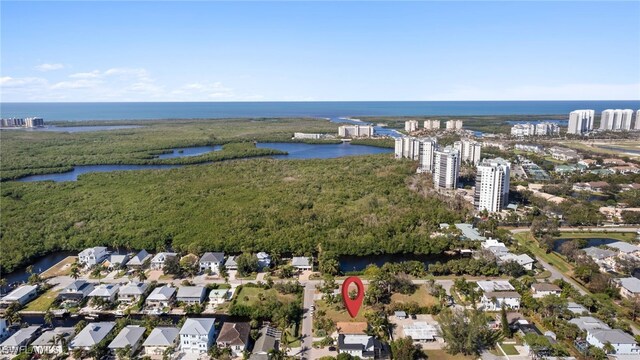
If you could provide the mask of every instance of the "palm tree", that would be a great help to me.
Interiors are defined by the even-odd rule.
[[[0,278],[0,295],[4,294],[3,293],[3,288],[7,286],[8,282],[6,278]]]
[[[49,310],[47,310],[44,315],[44,322],[50,326],[52,325],[54,320],[54,316],[52,312]]]
[[[75,262],[71,264],[70,273],[70,277],[71,277],[75,280],[77,280],[80,276],[79,264],[76,260]]]
[[[144,269],[140,268],[136,270],[136,277],[140,280],[138,281],[142,282],[147,279],[146,273],[145,273]]]
[[[93,269],[91,273],[92,276],[98,278],[99,282],[100,283],[103,268],[102,265],[98,264]]]

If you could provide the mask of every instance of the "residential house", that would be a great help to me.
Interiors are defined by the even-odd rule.
[[[618,355],[635,355],[640,357],[640,349],[634,337],[626,333],[619,329],[592,329],[587,331],[586,341],[591,345],[603,349],[606,344],[611,344],[615,350],[612,352]]]
[[[8,323],[6,319],[2,318],[0,318],[0,343],[10,336],[11,335],[11,331],[9,329]]]
[[[156,270],[163,270],[165,263],[165,261],[169,258],[175,258],[177,257],[177,253],[167,252],[160,252],[153,257],[151,261],[151,269]]]
[[[550,155],[556,160],[567,161],[575,160],[580,158],[579,154],[575,150],[567,148],[555,147],[551,147],[549,150]]]
[[[75,329],[72,327],[57,327],[53,329],[46,331],[31,344],[34,352],[38,354],[60,355],[64,353],[65,349],[64,345],[69,343],[75,334]]]
[[[151,255],[145,250],[143,249],[130,259],[126,264],[127,267],[131,269],[134,268],[142,268],[147,260],[151,259]]]
[[[616,252],[610,250],[597,248],[598,247],[590,247],[582,249],[587,256],[591,257],[594,261],[599,266],[601,271],[606,272],[613,270],[615,266],[615,260]]]
[[[336,323],[338,334],[338,349],[339,353],[346,353],[362,359],[374,359],[380,357],[382,346],[380,342],[373,336],[368,335],[366,332],[368,325],[364,322],[339,322]]]
[[[144,349],[144,355],[151,356],[156,356],[163,355],[167,349],[177,347],[179,339],[179,335],[180,329],[173,327],[155,327],[152,331],[147,339],[143,343],[142,345]]]
[[[480,235],[477,229],[473,227],[473,225],[472,224],[464,223],[458,223],[453,225],[462,233],[461,239],[465,240],[480,241],[485,241],[486,237]]]
[[[109,344],[108,347],[112,354],[115,354],[118,349],[124,349],[128,346],[130,347],[130,351],[129,356],[134,355],[141,345],[146,330],[144,327],[137,325],[128,325],[123,328]]]
[[[93,298],[100,298],[106,301],[110,302],[114,302],[121,286],[117,284],[99,284],[94,290],[89,293],[88,297]]]
[[[76,280],[66,287],[58,294],[58,298],[62,301],[71,301],[80,302],[90,294],[94,289],[94,285],[84,280]]]
[[[617,173],[624,174],[635,174],[640,173],[640,168],[635,166],[618,166],[614,167],[609,168]]]
[[[271,256],[265,252],[258,252],[256,255],[258,259],[258,264],[261,269],[269,268],[271,264]]]
[[[640,279],[633,277],[623,278],[615,279],[614,281],[617,285],[620,291],[620,295],[624,298],[629,299],[637,297],[640,297]]]
[[[527,254],[521,254],[517,255],[509,253],[500,255],[498,259],[500,263],[505,263],[511,261],[515,262],[522,266],[526,270],[533,270],[533,266],[536,261]]]
[[[628,164],[624,161],[624,160],[616,158],[605,158],[607,159],[603,159],[603,164],[606,165],[610,165],[623,166]]]
[[[207,353],[215,337],[215,318],[187,318],[179,333],[180,335],[180,346],[181,350],[187,353]]]
[[[308,271],[312,270],[312,265],[310,259],[307,257],[293,257],[292,260],[292,266],[298,270],[301,271]]]
[[[411,337],[414,342],[418,342],[423,343],[436,341],[436,337],[438,337],[438,330],[437,326],[423,321],[418,321],[408,324],[402,324],[403,332],[405,337]]]
[[[138,301],[146,292],[149,286],[149,283],[139,282],[130,282],[125,285],[121,287],[119,291],[118,296],[119,301],[127,303],[133,303]]]
[[[609,183],[602,181],[594,181],[596,182],[576,183],[574,184],[572,188],[575,192],[576,191],[601,192],[605,188],[609,186]]]
[[[505,254],[509,253],[509,249],[505,246],[505,244],[494,239],[487,239],[481,243],[481,247],[487,250],[493,254],[496,258],[503,254]]]
[[[206,291],[204,286],[182,286],[178,288],[177,295],[177,301],[187,304],[201,304],[204,300]]]
[[[91,350],[92,347],[98,344],[108,336],[115,326],[115,322],[96,322],[87,324],[69,344],[69,349],[78,349]]]
[[[609,326],[600,320],[590,316],[582,316],[569,320],[569,323],[575,324],[581,331],[586,331],[594,329],[609,329]]]
[[[222,327],[217,338],[216,342],[219,348],[230,348],[234,357],[240,357],[247,348],[249,341],[249,336],[251,328],[248,322],[243,322],[235,323],[229,322],[225,322]]]
[[[567,310],[571,312],[572,314],[577,315],[581,315],[585,314],[589,312],[588,309],[581,305],[577,303],[573,302],[568,302],[567,305]]]
[[[213,289],[209,294],[209,302],[212,304],[221,304],[225,302],[228,298],[229,290],[227,289]]]
[[[127,263],[129,259],[129,255],[127,254],[111,254],[102,264],[104,267],[110,270],[118,269],[124,267]]]
[[[276,328],[267,325],[261,328],[258,339],[255,342],[250,360],[269,360],[270,358],[269,353],[273,350],[279,350],[279,345],[281,337],[281,332]]]
[[[635,255],[636,257],[640,257],[640,246],[635,245],[627,242],[620,241],[605,245],[610,248],[616,249],[624,256]]]
[[[483,291],[481,302],[482,307],[487,311],[495,311],[500,310],[504,306],[509,309],[516,310],[520,309],[520,302],[521,296],[517,293],[512,285],[507,280],[490,280],[486,281],[478,281],[477,284]]]
[[[88,248],[84,250],[78,254],[78,260],[79,264],[85,265],[89,267],[92,267],[100,263],[107,258],[108,254],[106,247],[91,247],[93,248]]]
[[[236,270],[238,269],[238,265],[235,259],[236,259],[236,256],[229,256],[224,264],[226,269],[229,270]]]
[[[175,300],[176,296],[176,292],[175,288],[168,285],[163,285],[152,290],[150,294],[146,299],[146,303],[148,307],[157,308],[161,309],[167,307],[171,306]]]
[[[199,261],[200,269],[201,272],[209,271],[214,274],[218,274],[220,270],[220,266],[224,263],[224,252],[207,252],[202,255]]]
[[[12,335],[1,344],[0,345],[0,354],[16,354],[25,351],[27,346],[38,334],[40,330],[40,325],[34,325],[25,328],[21,328]]]
[[[560,296],[563,290],[558,286],[554,284],[546,283],[536,283],[531,285],[532,292],[534,298],[541,298],[550,295]]]
[[[626,184],[620,185],[620,190],[621,192],[635,190],[640,190],[640,183],[633,183],[629,184]]]
[[[580,172],[584,169],[579,165],[570,164],[568,165],[557,165],[554,167],[554,171],[559,174],[563,174],[576,172]]]
[[[0,306],[4,307],[8,307],[11,303],[19,303],[20,305],[24,305],[32,300],[37,297],[37,291],[38,287],[35,285],[24,285],[15,289],[5,296],[0,299]]]
[[[592,159],[582,159],[577,163],[587,167],[588,168],[592,167],[597,165],[597,161]]]

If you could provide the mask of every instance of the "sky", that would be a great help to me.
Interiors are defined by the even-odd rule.
[[[620,2],[312,2],[157,2],[56,2],[4,1],[0,2],[0,98],[1,102],[180,101],[321,101],[502,100],[640,100],[640,1]]]

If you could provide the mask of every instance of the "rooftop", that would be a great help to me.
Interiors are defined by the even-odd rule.
[[[292,260],[292,266],[301,266],[305,267],[310,266],[309,258],[305,257],[293,257]]]
[[[164,301],[168,300],[173,296],[176,291],[175,288],[166,285],[159,287],[155,288],[147,298],[146,300],[157,301]]]
[[[640,251],[640,247],[636,245],[625,242],[619,241],[609,244],[606,245],[609,247],[614,248],[625,254],[634,253],[632,252]]]
[[[589,248],[584,248],[583,251],[590,257],[597,260],[603,260],[607,258],[615,256],[616,254],[615,252],[610,250],[597,248],[598,247],[587,247]]]
[[[583,316],[569,320],[569,322],[574,324],[578,326],[582,330],[586,331],[592,329],[609,329],[609,326],[600,320],[590,316]]]
[[[17,301],[27,295],[33,291],[37,290],[37,286],[35,285],[24,285],[15,289],[8,294],[4,297],[1,299],[4,301]]]
[[[130,325],[123,328],[117,335],[114,339],[108,346],[110,349],[114,349],[123,348],[129,345],[133,347],[136,344],[142,339],[146,330],[145,328],[140,326],[134,325]]]
[[[222,252],[205,252],[200,259],[200,262],[211,262],[220,263],[224,262],[224,253]]]
[[[75,333],[75,329],[72,327],[57,327],[53,329],[46,331],[31,344],[33,346],[51,346],[57,339],[59,335],[63,335],[67,342],[72,338]]]
[[[235,323],[229,322],[225,322],[222,327],[220,331],[219,335],[216,341],[219,343],[224,343],[227,345],[238,345],[243,346],[247,345],[249,339],[249,335],[251,328],[248,322],[243,322]]]
[[[180,330],[175,327],[155,327],[152,331],[147,339],[144,341],[143,346],[172,346],[178,337]]]
[[[617,279],[617,282],[619,282],[620,286],[624,288],[630,292],[636,294],[640,294],[640,279],[638,279],[634,277],[629,277],[627,278],[623,278]]]
[[[120,289],[119,293],[122,297],[122,295],[138,296],[143,295],[148,288],[149,284],[142,282],[130,282],[124,286]]]
[[[630,335],[626,333],[619,329],[595,329],[590,331],[590,334],[604,344],[608,343],[615,344],[630,344],[637,345],[636,340]]]
[[[216,319],[212,318],[187,318],[181,329],[179,333],[182,335],[207,335],[214,328]]]
[[[455,224],[455,227],[459,229],[463,234],[464,237],[470,240],[474,240],[481,241],[486,240],[486,237],[482,236],[478,233],[477,229],[474,228],[472,224],[462,223],[457,223],[459,224]]]
[[[111,331],[115,326],[115,322],[99,322],[95,323],[90,323],[82,329],[78,335],[70,342],[70,347],[74,348],[83,347],[91,347],[97,344],[105,338]]]
[[[205,288],[202,286],[182,286],[178,288],[177,297],[180,298],[202,298],[205,292]]]
[[[24,345],[25,342],[29,340],[39,331],[40,327],[39,325],[30,326],[25,328],[20,329],[1,344],[2,347],[6,347],[19,346]]]
[[[485,292],[504,291],[511,291],[516,289],[506,280],[480,280],[482,281],[477,281],[477,285]]]
[[[538,291],[543,291],[547,292],[549,291],[560,292],[561,288],[558,286],[554,284],[546,283],[534,283],[536,284],[532,284],[532,289],[537,292]]]

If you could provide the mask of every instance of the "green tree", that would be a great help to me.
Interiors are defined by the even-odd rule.
[[[511,331],[508,320],[507,315],[506,309],[504,305],[504,303],[501,309],[501,328],[502,334],[504,338],[510,338],[512,334]]]
[[[400,338],[391,342],[390,345],[392,357],[395,360],[412,360],[422,358],[422,353],[419,347],[413,344],[413,339],[410,337],[406,337],[404,338]]]
[[[450,354],[479,355],[483,350],[493,347],[500,337],[500,333],[490,329],[483,313],[475,310],[467,310],[461,311],[457,310],[445,309],[440,315],[440,335],[444,340],[446,344],[446,349]]]
[[[54,316],[52,312],[49,310],[47,310],[44,315],[44,323],[50,326],[52,325],[54,320]]]
[[[238,268],[238,276],[245,277],[249,275],[258,271],[259,269],[259,264],[257,256],[253,254],[247,253],[243,253],[235,258],[236,263]]]

